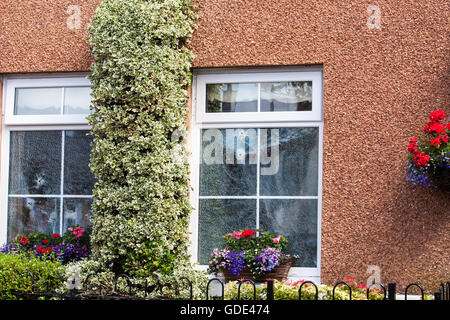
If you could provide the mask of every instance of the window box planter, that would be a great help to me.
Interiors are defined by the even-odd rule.
[[[235,281],[243,278],[246,279],[251,279],[258,282],[264,281],[270,279],[281,281],[286,281],[288,276],[289,271],[291,267],[295,260],[295,257],[289,256],[281,260],[279,265],[269,272],[267,272],[260,276],[255,278],[252,272],[247,267],[242,270],[239,275],[235,275],[228,270],[224,270],[224,277],[226,281]]]

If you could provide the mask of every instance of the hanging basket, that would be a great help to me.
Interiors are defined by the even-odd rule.
[[[438,176],[435,180],[438,187],[438,189],[445,191],[450,191],[450,168],[443,168],[440,173],[439,178]]]
[[[281,261],[280,264],[271,271],[265,273],[259,277],[255,278],[252,272],[248,268],[244,268],[239,275],[234,275],[228,270],[224,270],[224,276],[226,281],[235,281],[243,278],[246,279],[251,279],[257,282],[264,281],[268,279],[272,279],[280,281],[286,281],[290,269],[295,260],[295,257],[287,257]]]

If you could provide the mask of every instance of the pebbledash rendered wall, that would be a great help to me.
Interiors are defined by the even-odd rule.
[[[446,0],[346,0],[289,0],[197,0],[200,20],[190,46],[196,55],[193,68],[321,65],[323,69],[323,116],[324,120],[321,279],[323,283],[334,283],[350,275],[365,283],[369,264],[380,267],[382,283],[397,282],[400,286],[417,281],[430,290],[437,290],[438,282],[450,280],[450,194],[412,186],[406,181],[404,172],[409,138],[420,132],[432,110],[441,109],[450,114],[448,17],[450,2]],[[0,73],[60,72],[87,71],[92,60],[86,43],[87,27],[99,0],[1,0],[0,5]]]

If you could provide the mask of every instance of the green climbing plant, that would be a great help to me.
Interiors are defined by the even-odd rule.
[[[183,139],[172,139],[175,133],[185,129],[188,95],[187,91],[191,82],[191,66],[194,56],[186,46],[195,28],[196,15],[191,0],[106,0],[97,8],[89,28],[88,43],[91,47],[94,61],[91,67],[92,99],[92,112],[88,119],[94,140],[92,150],[90,166],[97,180],[93,192],[93,220],[91,265],[101,271],[110,271],[116,274],[125,273],[135,278],[144,279],[154,274],[165,276],[179,273],[181,269],[191,267],[187,248],[189,241],[188,225],[191,208],[189,201],[189,169],[187,161],[179,161],[186,156],[184,149],[179,147]]]

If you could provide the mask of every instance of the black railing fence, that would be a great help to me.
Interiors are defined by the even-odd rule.
[[[75,288],[75,280],[71,281],[72,287],[68,292],[62,293],[48,290],[44,291],[35,290],[35,277],[31,272],[26,271],[16,274],[20,277],[28,277],[31,281],[31,290],[23,291],[12,290],[8,292],[15,296],[26,300],[49,299],[74,300],[181,300],[193,300],[193,282],[185,276],[177,279],[179,283],[183,283],[189,296],[180,296],[180,287],[170,284],[162,284],[155,275],[155,284],[140,286],[133,285],[130,277],[125,274],[120,274],[116,276],[113,282],[113,293],[104,294],[105,288],[101,285],[95,286],[96,289],[89,288],[89,280],[93,277],[101,278],[95,273],[88,274],[82,284],[82,289]],[[225,300],[225,284],[220,278],[212,278],[207,283],[204,294],[206,300]],[[374,286],[378,286],[383,293],[383,300],[396,300],[397,296],[396,283],[388,283],[387,288],[380,283],[374,283],[366,288],[367,299],[369,300],[369,290]],[[237,296],[237,300],[242,300],[242,296],[241,292],[243,284],[250,284],[252,291],[252,298],[247,300],[257,300],[257,283],[250,279],[242,279],[238,281]],[[439,290],[434,293],[434,300],[443,300],[450,301],[450,282],[439,283]],[[309,284],[313,286],[315,292],[313,300],[319,300],[319,288],[313,281],[305,281],[300,284],[298,291],[298,300],[302,300],[302,291],[304,286]],[[417,287],[420,292],[421,300],[425,300],[424,288],[417,283],[409,283],[404,290],[404,300],[408,300],[408,296],[412,287]],[[266,280],[266,299],[270,301],[275,299],[274,280]],[[333,286],[331,299],[335,301],[335,290],[340,286],[346,286],[348,289],[348,300],[352,300],[352,288],[346,281],[340,281]],[[119,280],[123,278],[126,282],[127,294],[117,294],[117,287]],[[162,296],[164,287],[173,291],[175,298],[169,298]],[[210,291],[213,283],[219,283],[219,294],[212,295]],[[133,293],[133,288],[135,291],[144,289],[144,296],[140,297]],[[155,297],[154,293],[160,291],[161,297]]]

